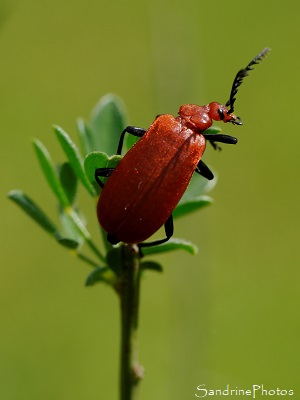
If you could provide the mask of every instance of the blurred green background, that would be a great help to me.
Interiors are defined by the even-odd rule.
[[[234,74],[264,47],[272,47],[272,54],[250,74],[238,94],[235,111],[243,119],[244,127],[222,126],[223,132],[240,138],[237,146],[224,146],[220,154],[208,148],[204,160],[218,172],[219,182],[213,192],[214,205],[177,223],[175,235],[192,241],[200,247],[195,257],[181,251],[158,258],[166,268],[163,274],[148,273],[142,283],[139,342],[141,363],[145,366],[146,376],[141,387],[140,399],[195,399],[196,386],[202,384],[212,389],[224,388],[227,383],[234,387],[247,389],[256,384],[268,389],[293,389],[297,399],[300,391],[299,374],[299,154],[300,142],[298,129],[300,66],[299,39],[299,18],[300,6],[298,1],[239,1],[165,0],[113,2],[89,0],[15,1],[0,1],[0,116],[2,148],[1,157],[1,260],[0,400],[117,399],[118,386],[119,314],[117,298],[107,286],[84,288],[84,281],[90,270],[53,241],[5,196],[10,189],[23,189],[54,217],[55,202],[42,177],[30,141],[34,137],[41,139],[59,162],[65,159],[50,127],[53,123],[60,125],[77,141],[76,118],[82,116],[88,119],[91,109],[102,95],[110,91],[122,97],[128,109],[130,124],[147,128],[157,114],[166,113],[176,114],[180,105],[186,103],[206,104],[211,101],[227,102]],[[95,209],[82,193],[82,200],[90,229],[97,235]]]

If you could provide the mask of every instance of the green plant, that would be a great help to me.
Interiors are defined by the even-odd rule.
[[[93,268],[86,280],[86,286],[92,286],[100,282],[110,285],[119,296],[121,308],[121,328],[122,332],[121,351],[120,386],[120,400],[126,400],[137,399],[137,388],[144,371],[137,361],[137,337],[140,279],[141,275],[145,270],[162,271],[162,267],[159,263],[148,260],[148,256],[152,254],[182,249],[192,254],[197,253],[197,247],[193,244],[182,239],[171,238],[167,243],[157,246],[143,248],[144,258],[140,255],[137,246],[121,244],[114,246],[107,242],[105,232],[99,227],[103,243],[101,248],[96,245],[87,228],[79,206],[76,201],[77,187],[79,181],[93,201],[98,199],[100,189],[95,181],[94,174],[96,168],[115,167],[122,157],[113,155],[117,147],[120,133],[126,125],[126,112],[122,102],[118,97],[108,94],[102,98],[93,110],[90,122],[86,123],[83,119],[79,119],[77,126],[79,134],[81,149],[81,153],[65,131],[58,126],[54,126],[54,132],[66,156],[67,161],[55,166],[47,149],[39,140],[34,140],[33,145],[41,168],[58,204],[59,228],[34,201],[21,191],[13,190],[8,194],[9,198],[15,202],[61,245],[68,249],[72,249],[72,253]],[[216,180],[210,182],[198,176],[190,182],[188,189],[173,213],[175,219],[197,210],[212,203],[212,199],[205,194],[214,186]],[[126,143],[127,151],[134,143],[136,138],[128,137]],[[86,256],[85,247],[89,247],[94,257]],[[210,133],[218,133],[221,129],[214,127],[209,129]],[[94,221],[97,225],[96,211]]]

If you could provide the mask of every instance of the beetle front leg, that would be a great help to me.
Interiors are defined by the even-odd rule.
[[[120,138],[118,146],[117,153],[119,155],[121,155],[123,144],[125,134],[128,133],[134,136],[138,137],[142,137],[146,131],[146,129],[133,126],[127,126],[122,132]]]
[[[104,183],[98,178],[101,177],[109,177],[113,171],[115,169],[113,168],[99,168],[95,170],[95,179],[99,186],[100,186],[102,190],[104,186]]]
[[[221,148],[215,143],[218,142],[228,144],[236,144],[238,140],[237,139],[237,138],[227,135],[221,134],[203,134],[204,138],[208,141],[209,141],[212,146],[213,146],[215,150],[220,150]]]
[[[149,247],[162,244],[168,241],[173,235],[174,231],[174,227],[172,213],[169,218],[167,220],[164,225],[165,230],[166,238],[150,242],[143,243],[139,243],[138,246],[140,250],[143,247]]]

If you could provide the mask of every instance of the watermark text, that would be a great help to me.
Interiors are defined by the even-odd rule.
[[[196,387],[195,397],[200,398],[215,396],[241,397],[245,396],[252,399],[259,398],[263,396],[294,396],[294,389],[275,387],[266,387],[262,384],[254,384],[246,388],[240,388],[236,386],[232,386],[228,384],[225,387],[216,389],[207,387],[205,384],[201,384]]]

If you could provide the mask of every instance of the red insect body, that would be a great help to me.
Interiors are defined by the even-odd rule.
[[[243,69],[238,72],[233,82],[229,99],[225,106],[215,102],[205,106],[200,106],[189,104],[180,107],[179,116],[175,118],[171,115],[161,115],[155,120],[147,131],[141,128],[129,126],[122,133],[118,149],[120,155],[125,132],[130,133],[141,138],[124,157],[113,171],[109,168],[100,168],[95,171],[95,179],[103,189],[99,198],[97,211],[99,223],[108,234],[108,239],[113,245],[121,241],[129,244],[138,243],[140,247],[165,243],[173,235],[173,224],[171,214],[185,192],[195,170],[208,179],[212,179],[213,175],[207,166],[200,160],[205,150],[207,140],[217,149],[216,141],[235,145],[237,139],[227,135],[220,135],[208,134],[203,132],[212,125],[213,120],[226,122],[230,122],[236,125],[242,125],[241,119],[233,114],[237,91],[243,80],[254,66],[264,59],[269,52],[270,48],[265,48]],[[155,233],[165,223],[166,238],[148,243],[141,243]],[[104,187],[98,176],[109,177]]]
[[[211,126],[210,106],[185,105],[180,108],[179,117],[175,118],[171,115],[161,115],[155,120],[144,135],[130,150],[120,162],[107,181],[100,196],[97,210],[99,222],[103,229],[125,243],[139,243],[149,238],[165,223],[182,197],[201,158],[206,146],[206,141],[201,132]],[[216,104],[220,107],[219,103],[212,103],[212,113]],[[233,113],[230,119],[235,119]],[[219,114],[215,117],[220,119]]]

